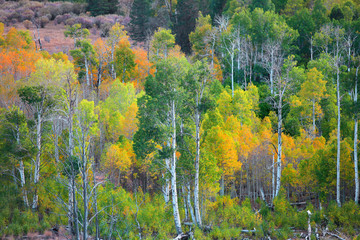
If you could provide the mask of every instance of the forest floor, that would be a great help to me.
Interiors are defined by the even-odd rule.
[[[27,235],[21,236],[8,236],[4,238],[0,238],[6,240],[18,240],[22,239],[33,240],[67,240],[72,238],[68,235],[68,234],[66,229],[62,227],[61,226],[56,234],[53,230],[48,230],[41,234],[34,232],[36,233],[28,233]],[[293,238],[288,238],[292,240],[297,240],[306,239],[307,233],[304,231],[295,231],[294,234]],[[334,240],[338,239],[349,240],[354,239],[351,237],[347,237],[341,236],[341,238],[339,238],[332,236],[328,235],[324,236],[320,235],[318,239],[325,240]],[[239,237],[238,240],[253,240],[257,239],[256,237],[248,236],[249,235],[246,235]],[[272,240],[270,239],[272,238],[269,237],[265,238],[261,238],[261,240]],[[90,240],[94,238],[89,238]]]

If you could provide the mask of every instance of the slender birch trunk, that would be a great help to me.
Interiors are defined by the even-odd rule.
[[[276,186],[275,196],[277,196],[279,193],[281,181],[281,168],[282,150],[282,95],[280,92],[280,96],[278,108],[278,127],[277,131],[278,135],[278,148],[277,167]]]
[[[172,151],[171,174],[171,180],[172,200],[173,211],[175,226],[176,230],[178,234],[182,233],[181,223],[178,204],[177,188],[176,175],[176,160],[177,162],[176,155],[176,119],[175,104],[175,100],[171,100],[172,114],[172,136]]]
[[[187,183],[187,204],[190,214],[192,223],[193,221],[193,224],[196,220],[195,219],[194,210],[191,203],[191,190],[190,183]]]
[[[358,131],[358,119],[357,102],[357,98],[358,92],[357,87],[358,73],[359,67],[357,67],[356,72],[355,84],[354,95],[355,110],[354,125],[354,160],[355,180],[355,202],[358,203],[359,197],[359,184],[358,165],[358,156],[357,151]]]
[[[232,97],[234,97],[234,53],[232,53],[231,56],[231,76],[232,92]]]
[[[37,122],[37,128],[36,132],[37,138],[36,145],[37,143],[37,151],[34,169],[34,177],[33,181],[35,189],[33,199],[32,205],[32,209],[35,210],[38,208],[38,197],[37,186],[39,181],[40,175],[40,162],[42,142],[42,111],[40,110],[38,111]]]
[[[20,180],[22,192],[22,195],[25,207],[29,207],[29,203],[26,188],[25,190],[26,178],[25,180],[24,165],[22,159],[20,162],[20,165],[18,169],[20,176]]]
[[[196,109],[195,115],[196,133],[196,149],[195,170],[194,191],[194,200],[195,216],[196,222],[199,228],[202,228],[202,220],[200,215],[199,198],[199,177],[200,147],[200,113],[198,108],[197,106]],[[198,95],[196,97],[196,105],[198,106],[199,102]]]
[[[339,207],[341,206],[340,195],[340,151],[341,138],[340,131],[340,119],[341,121],[340,108],[340,70],[338,65],[337,67],[337,115],[338,113],[337,120],[337,172],[336,191],[336,200]]]
[[[20,180],[22,195],[24,203],[24,206],[28,208],[29,207],[29,203],[26,189],[25,188],[26,180],[25,175],[24,164],[22,160],[21,159],[19,168],[17,168],[19,172],[20,176]],[[20,145],[20,131],[18,127],[16,129],[16,140],[19,147]],[[14,177],[15,175],[15,170],[13,173]],[[16,179],[15,176],[14,179]],[[16,184],[16,181],[15,182]]]
[[[272,199],[276,198],[275,197],[275,188],[276,190],[275,181],[275,159],[273,154],[272,159]]]
[[[313,102],[312,106],[313,104],[312,114],[313,130],[313,138],[315,138],[316,134],[316,128],[315,113],[315,99],[313,99],[312,104]]]

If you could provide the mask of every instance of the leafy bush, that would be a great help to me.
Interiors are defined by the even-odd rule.
[[[336,203],[337,202],[331,202],[328,207],[326,211],[326,216],[329,222],[329,230],[333,230],[337,228],[342,228],[344,232],[351,235],[355,234],[355,230],[353,229],[356,229],[360,227],[360,209],[359,205],[352,201],[351,201],[344,203],[343,207],[338,207]]]
[[[205,220],[211,223],[215,226],[213,230],[209,235],[216,238],[224,239],[237,238],[241,233],[241,229],[253,230],[255,227],[258,231],[255,233],[259,236],[263,235],[260,225],[262,224],[262,219],[261,215],[252,211],[250,201],[251,200],[247,199],[243,202],[241,206],[237,203],[238,199],[232,199],[228,196],[224,196],[218,198],[216,202],[211,203],[209,209],[207,209],[208,214],[209,212],[208,219]]]

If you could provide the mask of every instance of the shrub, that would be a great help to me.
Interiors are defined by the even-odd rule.
[[[106,24],[102,24],[100,28],[100,33],[101,37],[108,37],[109,35],[110,30],[113,25],[114,24],[108,23],[104,23]]]
[[[61,14],[70,13],[74,12],[73,11],[73,4],[69,2],[64,2],[60,7]]]
[[[49,18],[46,16],[42,16],[42,18],[41,16],[39,20],[40,24],[40,27],[43,28],[49,23]]]
[[[51,18],[49,19],[53,20],[58,16],[62,14],[61,10],[59,6],[55,4],[48,4],[46,8],[48,13],[51,15]]]
[[[41,8],[41,10],[40,8],[38,12],[37,10],[37,15],[38,17],[47,16],[51,16],[51,14],[48,8]]]
[[[84,13],[86,9],[86,4],[78,3],[74,3],[73,8],[73,13],[79,15],[82,13]]]
[[[23,23],[23,24],[26,29],[30,29],[32,26],[32,22],[28,20],[25,20]]]
[[[69,20],[72,16],[73,15],[66,13],[68,14],[60,15],[56,16],[55,20],[54,20],[56,24],[58,24],[65,23],[68,18]]]
[[[35,13],[30,9],[28,9],[23,12],[22,13],[22,20],[31,20],[35,15]]]
[[[81,17],[77,17],[75,21],[75,23],[77,23],[81,24],[82,27],[85,28],[91,29],[92,28],[94,24],[91,18],[86,16],[79,16]]]
[[[74,17],[70,17],[72,18],[69,18],[64,21],[65,25],[67,25],[71,26],[75,24],[76,24],[76,19]]]
[[[286,197],[286,193],[284,189],[282,187],[279,194],[274,200],[274,221],[276,226],[282,226],[280,227],[289,226],[294,226],[297,222],[297,213],[295,209],[291,206]]]
[[[28,2],[25,7],[28,9],[30,9],[35,12],[44,7],[44,4],[40,2],[36,1],[30,1],[32,2]]]

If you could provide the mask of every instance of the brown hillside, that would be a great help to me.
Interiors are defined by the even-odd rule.
[[[65,38],[64,34],[65,28],[64,24],[59,24],[55,25],[54,22],[50,22],[45,28],[40,28],[39,31],[40,37],[43,47],[43,49],[47,51],[51,54],[55,53],[60,52],[68,53],[73,47],[73,40],[70,38]],[[90,34],[91,32],[90,38],[93,42],[101,36],[98,29],[92,28],[94,29],[90,29]],[[18,23],[11,26],[5,28],[5,35],[12,26],[18,29],[26,30],[22,23]],[[36,28],[33,27],[29,29],[32,36],[37,35]]]

